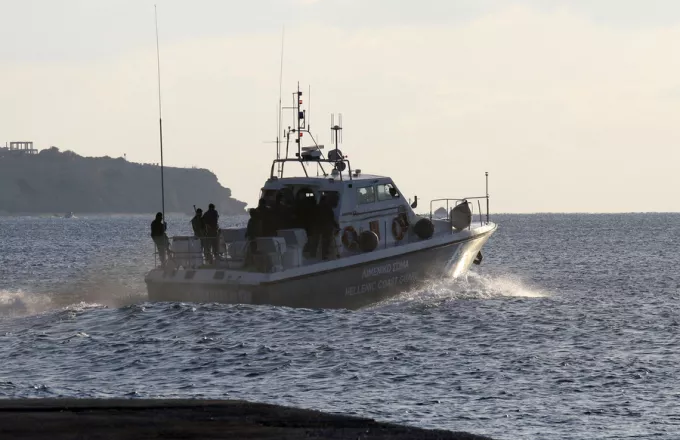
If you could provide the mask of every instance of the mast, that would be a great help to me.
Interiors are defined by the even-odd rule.
[[[277,146],[277,161],[279,165],[278,172],[278,178],[283,177],[283,172],[284,162],[289,159],[290,145],[292,139],[297,145],[297,151],[295,155],[302,166],[307,175],[307,163],[303,158],[309,147],[302,147],[302,139],[305,132],[308,134],[313,145],[311,148],[315,148],[319,151],[323,149],[323,145],[319,145],[310,130],[309,118],[309,112],[303,108],[303,93],[298,82],[296,91],[292,93],[294,101],[292,106],[282,106],[280,110],[288,110],[294,112],[292,123],[283,131],[285,137],[286,147],[285,157],[280,152],[282,145]],[[317,166],[321,168],[325,176],[326,175],[322,165],[316,160]],[[277,143],[283,143],[283,138],[277,138]],[[311,85],[308,90],[311,96]],[[274,171],[274,166],[272,166],[272,174]]]
[[[341,132],[342,128],[342,115],[340,112],[338,115],[338,124],[334,124],[334,114],[331,114],[331,142],[335,144],[335,150],[334,148],[336,158],[341,158],[341,153],[338,148],[338,144],[342,142],[342,136]]]
[[[156,35],[157,62],[158,88],[159,123],[160,154],[161,184],[161,197],[163,221],[165,223],[164,185],[164,173],[163,150],[163,142],[162,119],[161,83],[160,59],[158,30],[157,9],[156,5],[154,5]]]
[[[297,85],[296,102],[297,117],[296,119],[297,127],[297,131],[296,142],[298,145],[298,157],[301,157],[301,139],[302,135],[301,130],[301,121],[303,117],[302,113],[300,111],[300,106],[302,103],[302,98],[301,100],[302,93],[300,90],[300,85],[298,81]]]

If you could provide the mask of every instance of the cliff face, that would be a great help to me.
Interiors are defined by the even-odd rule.
[[[115,159],[107,157],[89,158],[80,156],[70,151],[62,152],[53,147],[34,155],[14,155],[7,152],[0,152],[0,212],[13,213],[62,213],[72,211],[76,213],[148,213],[161,211],[160,166],[134,163],[119,158]],[[207,170],[165,167],[165,212],[193,212],[192,204],[207,210],[208,203],[214,203],[222,215],[242,214],[246,204],[232,198],[230,189],[221,186],[213,173]]]

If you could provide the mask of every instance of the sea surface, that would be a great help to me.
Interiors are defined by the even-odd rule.
[[[85,397],[169,398],[174,397],[245,399],[370,417],[380,420],[483,434],[498,440],[533,439],[680,439],[680,251],[680,214],[546,215],[495,215],[499,228],[484,249],[484,261],[465,280],[433,279],[425,287],[361,311],[289,309],[279,307],[147,302],[143,275],[153,264],[153,248],[148,233],[151,216],[86,216],[78,218],[2,217],[0,228],[0,398]],[[189,232],[189,216],[169,216],[170,234]],[[243,223],[245,218],[231,218],[229,224]]]

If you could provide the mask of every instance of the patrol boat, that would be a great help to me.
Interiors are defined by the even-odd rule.
[[[205,303],[256,304],[311,308],[361,308],[416,287],[440,276],[457,277],[464,276],[473,263],[481,264],[481,248],[498,227],[489,220],[488,172],[486,175],[486,194],[480,197],[446,198],[430,201],[430,215],[416,215],[417,199],[411,204],[391,177],[367,174],[358,169],[353,169],[349,159],[340,150],[342,123],[340,114],[336,125],[331,115],[331,143],[336,145],[324,156],[324,146],[317,143],[309,129],[301,91],[293,92],[294,127],[285,130],[285,154],[282,154],[284,143],[277,141],[277,156],[271,166],[270,175],[261,190],[260,199],[273,204],[279,194],[289,195],[289,209],[304,213],[299,207],[314,206],[322,199],[333,201],[333,213],[339,229],[331,241],[330,259],[321,259],[319,241],[309,236],[316,228],[304,228],[304,218],[293,228],[277,230],[276,236],[256,238],[253,243],[246,240],[246,228],[225,228],[218,235],[220,257],[207,265],[204,260],[200,239],[186,236],[171,237],[170,255],[165,265],[158,265],[145,276],[149,300]],[[437,205],[446,207],[445,215],[432,216],[432,208]],[[303,134],[312,142],[303,148]],[[291,145],[295,151],[294,157],[288,157]],[[287,174],[294,165],[298,173]]]

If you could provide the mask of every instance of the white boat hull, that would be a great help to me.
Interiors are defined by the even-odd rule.
[[[147,275],[146,280],[150,301],[163,301],[209,303],[213,302],[235,304],[265,304],[279,306],[314,308],[338,308],[357,309],[409,290],[437,277],[446,276],[459,277],[466,273],[486,241],[496,229],[496,225],[490,224],[470,231],[466,231],[402,246],[379,250],[369,253],[270,274],[215,269],[173,270],[154,269]]]

